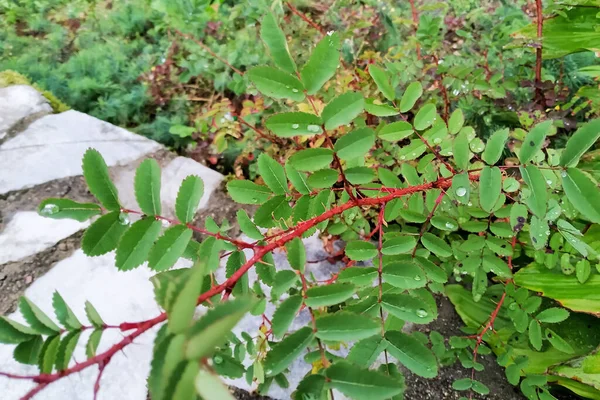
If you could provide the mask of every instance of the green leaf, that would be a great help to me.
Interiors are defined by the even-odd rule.
[[[529,328],[528,332],[529,340],[533,348],[540,352],[542,345],[542,334],[541,327],[535,319],[532,319],[529,324]]]
[[[563,188],[568,199],[578,212],[582,214],[584,218],[595,223],[600,223],[600,190],[594,182],[579,169],[570,168],[561,174],[562,178]]]
[[[93,326],[97,328],[103,328],[105,325],[104,321],[103,321],[98,312],[92,304],[88,301],[86,301],[85,304],[85,309],[86,315],[88,319]]]
[[[375,179],[375,173],[372,168],[364,167],[354,167],[345,170],[344,173],[347,180],[351,183],[355,185],[365,184],[371,182]]]
[[[147,259],[151,249],[154,243],[160,234],[162,226],[161,222],[150,217],[139,220],[134,223],[128,231],[124,233],[117,247],[115,262],[118,269],[122,271],[127,271],[135,268],[144,263]]]
[[[433,378],[437,376],[438,372],[438,368],[436,359],[432,352],[420,341],[413,336],[408,335],[398,331],[389,331],[384,335],[389,344],[387,348],[390,354],[411,371],[417,375],[427,378]]]
[[[68,330],[75,330],[79,329],[83,326],[74,313],[64,300],[58,291],[55,291],[52,298],[52,303],[56,317],[61,324]]]
[[[204,399],[219,400],[235,400],[228,387],[223,383],[219,377],[202,368],[196,376],[195,385],[197,393]]]
[[[436,236],[431,233],[427,232],[421,238],[421,242],[423,246],[433,253],[440,257],[450,257],[452,254],[452,250],[448,244],[442,239]]]
[[[321,114],[326,130],[331,130],[343,125],[351,123],[364,109],[364,99],[361,93],[357,92],[346,92],[336,97],[325,106]]]
[[[19,343],[15,348],[13,354],[14,359],[19,362],[25,364],[32,365],[36,365],[39,358],[39,355],[44,342],[42,336],[35,336],[33,339],[28,341]]]
[[[249,79],[262,94],[277,99],[289,99],[295,101],[301,101],[305,98],[304,89],[302,82],[292,75],[275,68],[266,66],[259,66],[249,69],[246,75]]]
[[[262,153],[258,158],[257,164],[259,173],[267,185],[275,194],[280,195],[288,193],[287,180],[283,166],[269,156],[265,153]]]
[[[510,129],[506,128],[495,132],[491,135],[487,141],[485,149],[482,154],[482,158],[487,164],[492,165],[496,164],[499,160],[505,148],[505,145],[508,139],[509,131]]]
[[[62,371],[68,368],[69,362],[71,359],[78,342],[80,336],[81,336],[82,331],[70,331],[62,340],[59,345],[55,364],[57,371]]]
[[[358,286],[371,286],[373,281],[377,276],[377,269],[372,267],[355,267],[351,268],[347,268],[341,271],[338,276],[338,282],[349,282]]]
[[[311,188],[330,188],[337,182],[339,175],[339,171],[329,168],[316,171],[308,177],[307,182]]]
[[[296,360],[305,349],[314,339],[314,334],[311,327],[303,327],[274,345],[268,353],[264,362],[265,371],[268,376],[274,376],[284,371],[292,362]]]
[[[565,309],[556,307],[552,307],[544,310],[539,313],[536,317],[537,320],[542,323],[557,323],[561,322],[565,320],[569,317],[570,313]]]
[[[103,331],[103,330],[99,329],[95,329],[90,336],[86,344],[86,357],[89,359],[95,357],[97,350],[98,346],[99,346]]]
[[[177,382],[173,391],[173,399],[182,400],[197,400],[198,397],[195,382],[196,378],[200,371],[200,367],[198,362],[190,362],[186,363],[183,363],[184,367],[183,370],[177,370],[173,375],[177,381]]]
[[[396,255],[409,252],[413,250],[417,243],[416,239],[412,236],[398,236],[393,238],[385,240],[383,243],[381,251],[383,255]]]
[[[275,18],[271,13],[268,13],[262,18],[260,34],[261,38],[269,49],[272,58],[276,66],[291,74],[295,73],[297,69],[296,65],[289,53],[289,51],[285,36],[278,24]]]
[[[561,155],[560,162],[560,166],[576,166],[583,154],[588,151],[590,147],[596,143],[600,137],[600,119],[596,119],[596,120],[586,123],[575,132],[569,139],[565,149]]]
[[[380,117],[384,117],[393,116],[398,114],[398,110],[394,107],[390,105],[386,104],[382,104],[376,99],[370,98],[365,99],[365,111],[369,114]]]
[[[395,98],[395,91],[390,82],[390,78],[384,69],[372,64],[368,66],[368,71],[371,76],[375,82],[379,90],[388,100],[393,101]]]
[[[337,140],[334,146],[334,149],[338,156],[343,160],[348,160],[361,157],[368,153],[371,148],[375,143],[375,134],[373,130],[369,128],[360,128],[346,134]]]
[[[340,39],[338,33],[334,33],[324,37],[313,50],[310,57],[300,73],[302,81],[309,95],[315,94],[335,73],[339,65],[339,61]]]
[[[393,142],[401,140],[406,138],[413,134],[414,132],[412,125],[407,122],[403,121],[399,121],[387,124],[381,128],[378,132],[378,137],[383,140]]]
[[[293,400],[305,400],[309,399],[324,400],[324,394],[326,391],[326,378],[322,375],[314,374],[312,375],[308,375],[303,378],[298,385],[294,394]]]
[[[19,301],[19,308],[25,319],[32,329],[41,334],[50,335],[56,334],[60,332],[60,327],[55,324],[44,312],[26,297],[21,297]]]
[[[290,217],[293,211],[289,204],[289,200],[284,196],[275,196],[266,202],[260,207],[257,210],[254,216],[254,221],[258,226],[266,228],[271,228],[276,226],[280,220],[284,220]]]
[[[120,210],[120,204],[118,198],[118,192],[111,180],[108,172],[108,168],[103,158],[99,152],[93,149],[88,149],[84,154],[82,163],[83,173],[90,192],[102,203],[107,210],[112,211]]]
[[[242,296],[230,301],[220,303],[212,309],[208,310],[206,314],[196,321],[187,334],[187,344],[185,348],[186,357],[191,360],[197,360],[211,353],[216,346],[224,342],[225,338],[249,310],[253,308],[255,304],[255,300],[246,296]]]
[[[235,202],[242,204],[254,204],[256,205],[265,203],[268,200],[272,193],[268,187],[261,185],[259,185],[247,180],[235,180],[228,182],[227,189],[230,196]]]
[[[81,222],[85,221],[94,216],[102,213],[101,207],[96,204],[90,203],[79,203],[69,199],[53,198],[48,198],[43,200],[38,207],[38,214],[44,217],[55,219],[73,219]]]
[[[32,340],[36,335],[37,337],[37,332],[27,326],[21,324],[0,315],[0,343],[9,344],[16,344],[27,341]]]
[[[485,255],[482,259],[482,264],[485,270],[490,272],[501,278],[508,279],[512,278],[512,273],[506,262],[499,258],[495,255]]]
[[[40,351],[38,362],[39,369],[41,374],[48,374],[52,373],[53,367],[57,358],[57,353],[60,342],[60,338],[59,334],[54,336],[49,336],[44,343]]]
[[[279,338],[284,336],[302,306],[303,300],[300,295],[294,295],[283,301],[274,313],[272,320],[272,331],[275,336]]]
[[[452,388],[459,391],[463,391],[471,389],[473,385],[473,380],[469,378],[463,378],[457,380],[452,383]]]
[[[196,261],[185,280],[178,281],[175,287],[176,289],[172,303],[168,305],[167,311],[169,315],[168,322],[168,331],[175,334],[183,332],[190,326],[196,308],[198,296],[202,293],[203,281],[208,269],[207,258],[207,254],[200,260]]]
[[[322,133],[322,119],[315,115],[303,112],[288,112],[276,114],[268,118],[265,123],[265,126],[275,134],[280,137],[291,137],[303,135],[310,136]]]
[[[121,219],[119,211],[114,211],[98,218],[86,231],[82,240],[82,248],[85,254],[89,256],[97,256],[105,254],[115,249],[122,235],[127,230],[128,225],[126,220]]]
[[[316,325],[317,329],[316,336],[322,340],[331,341],[340,341],[344,342],[364,339],[374,335],[381,331],[381,323],[365,315],[348,312],[337,312],[332,314],[327,314],[316,319]]]
[[[161,188],[161,174],[160,167],[156,160],[152,159],[145,159],[139,166],[136,171],[134,182],[135,196],[141,210],[147,215],[161,215],[161,210],[160,190]]]
[[[347,243],[345,250],[346,255],[352,260],[357,261],[363,261],[371,259],[377,256],[378,252],[374,244],[372,243],[360,240],[355,240]]]
[[[456,134],[460,132],[464,124],[465,120],[464,115],[461,109],[456,109],[451,115],[448,121],[448,130],[450,134]]]
[[[321,148],[311,148],[309,149],[301,150],[292,155],[289,159],[290,164],[299,171],[314,171],[328,167],[333,160],[333,152],[331,149]]]
[[[434,301],[428,303],[422,298],[404,293],[398,294],[389,294],[387,293],[382,295],[381,302],[382,306],[385,311],[399,319],[417,324],[428,324],[437,318],[437,310]]]
[[[525,167],[519,167],[523,179],[529,188],[531,192],[530,196],[524,201],[529,208],[537,217],[542,219],[546,215],[547,199],[546,180],[540,170],[535,165],[528,165]]]
[[[382,271],[382,275],[386,283],[388,283],[393,286],[403,289],[413,289],[423,287],[427,284],[427,279],[425,274],[421,268],[416,264],[412,262],[400,261],[395,261],[385,265]]]
[[[579,282],[583,284],[584,283],[589,279],[591,272],[591,266],[589,261],[587,260],[581,260],[576,263],[576,276]]]
[[[394,379],[375,371],[361,368],[343,361],[334,364],[325,370],[325,374],[329,381],[331,387],[356,400],[383,400],[388,399],[401,393],[404,389],[403,381]]]
[[[483,210],[489,213],[497,203],[501,193],[502,179],[502,175],[500,169],[496,167],[486,167],[481,170],[479,193],[480,205]]]
[[[148,266],[155,271],[163,271],[171,268],[184,253],[191,239],[193,234],[192,230],[182,225],[176,225],[167,229],[159,239],[155,242],[150,251],[148,257]]]
[[[402,97],[399,108],[400,112],[404,113],[408,111],[413,108],[413,107],[421,96],[423,92],[422,84],[418,81],[410,83]]]
[[[350,298],[356,290],[354,285],[347,283],[335,283],[330,285],[313,287],[306,291],[306,295],[305,304],[309,307],[315,308],[336,305]]]
[[[461,131],[453,140],[453,155],[455,164],[459,170],[466,170],[469,164],[470,157],[469,142],[467,135],[465,131]]]
[[[236,212],[238,225],[240,226],[240,230],[247,236],[252,239],[256,240],[260,240],[264,238],[264,237],[260,231],[252,221],[245,210],[241,209]]]
[[[470,181],[468,173],[456,174],[452,179],[452,192],[458,201],[463,204],[468,204],[470,196]]]
[[[415,129],[420,130],[424,130],[428,128],[436,121],[437,117],[437,113],[436,108],[434,104],[429,103],[423,106],[417,113],[414,119],[413,124]]]
[[[347,360],[361,367],[370,367],[375,362],[378,357],[387,347],[387,343],[381,335],[375,335],[368,338],[358,341],[352,348],[347,356]]]
[[[547,135],[552,131],[553,127],[551,119],[538,124],[530,130],[530,131],[524,138],[519,154],[520,161],[524,164],[530,161],[539,150],[541,150]]]
[[[300,273],[304,273],[305,266],[306,262],[306,252],[304,244],[300,238],[296,237],[290,241],[286,244],[287,258],[289,262],[291,267],[295,270],[299,271]]]
[[[545,332],[546,333],[546,337],[553,347],[562,352],[569,354],[576,353],[572,346],[555,332],[547,328]]]
[[[177,195],[175,207],[175,213],[180,222],[185,224],[192,221],[199,205],[201,199],[204,193],[204,184],[202,179],[198,176],[190,175],[183,180]]]

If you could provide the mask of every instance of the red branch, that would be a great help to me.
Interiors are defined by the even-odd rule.
[[[319,31],[322,35],[326,35],[325,30],[292,5],[290,2],[285,2],[286,6],[290,9],[290,11],[302,19],[311,26],[315,29]]]
[[[419,26],[419,18],[418,11],[415,4],[415,0],[409,0],[411,8],[412,17],[413,23],[415,27],[415,31],[417,31]],[[421,59],[421,51],[419,42],[417,41],[416,45],[417,57],[419,59]]]

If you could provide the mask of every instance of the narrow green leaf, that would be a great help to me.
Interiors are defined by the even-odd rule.
[[[576,353],[572,346],[555,332],[547,328],[545,332],[546,333],[546,337],[553,347],[562,352],[569,354]]]
[[[90,191],[104,206],[108,211],[115,211],[120,209],[120,204],[118,198],[118,192],[111,180],[108,172],[108,168],[103,158],[99,152],[93,149],[89,149],[84,153],[82,164],[83,174]]]
[[[540,170],[535,165],[528,165],[525,167],[519,167],[523,179],[529,188],[531,193],[529,197],[525,201],[526,204],[532,212],[534,214],[539,218],[543,218],[546,214],[547,198],[546,180]]]
[[[302,112],[287,112],[273,115],[266,120],[265,126],[275,134],[280,137],[311,136],[322,133],[322,119],[313,114]]]
[[[250,69],[246,75],[249,79],[262,94],[277,99],[289,99],[295,101],[302,101],[305,97],[303,84],[294,76],[275,68],[266,66],[258,66]]]
[[[338,33],[334,33],[324,37],[313,50],[310,57],[300,73],[302,81],[309,95],[315,94],[335,73],[339,64],[340,39]]]
[[[42,347],[44,342],[42,336],[35,336],[33,339],[28,341],[19,343],[15,348],[13,354],[14,359],[19,362],[25,364],[32,365],[36,365],[38,361],[40,353]]]
[[[488,138],[484,152],[482,154],[482,158],[487,164],[492,165],[496,164],[502,155],[505,148],[505,145],[508,139],[509,130],[510,129],[506,128],[495,132]]]
[[[398,121],[387,124],[381,128],[378,132],[378,137],[383,140],[393,142],[401,140],[406,138],[413,134],[414,132],[412,125],[410,123],[403,121]]]
[[[361,93],[357,92],[346,92],[336,97],[325,106],[322,112],[321,116],[325,125],[325,130],[331,130],[343,125],[351,123],[364,109],[364,99]]]
[[[324,371],[331,387],[356,400],[383,400],[388,399],[401,393],[404,389],[404,385],[402,381],[394,379],[375,371],[361,368],[343,361],[334,364]]]
[[[334,149],[338,156],[343,160],[347,160],[361,157],[368,153],[371,148],[375,143],[375,134],[373,130],[369,128],[360,128],[346,134],[337,140],[334,146]]]
[[[325,315],[316,319],[316,325],[317,329],[316,336],[322,340],[331,341],[340,341],[344,342],[364,339],[374,335],[381,331],[381,323],[365,315],[348,312],[337,312]]]
[[[297,69],[296,65],[290,54],[285,36],[278,24],[275,18],[271,13],[267,13],[263,18],[261,24],[260,36],[267,46],[274,62],[279,68],[291,74],[295,73]]]
[[[198,176],[190,175],[183,180],[177,195],[175,207],[175,213],[180,222],[184,223],[188,223],[192,221],[199,205],[201,199],[204,193],[204,184],[202,179]]]
[[[569,317],[570,313],[565,309],[556,307],[552,307],[544,310],[537,314],[536,318],[539,322],[544,323],[558,323],[564,321]]]
[[[436,236],[429,232],[427,232],[421,237],[421,241],[424,247],[433,253],[440,257],[450,257],[452,254],[452,250],[448,244],[444,240],[437,236]]]
[[[73,330],[80,329],[82,325],[74,313],[64,300],[58,291],[55,291],[52,298],[52,302],[55,314],[59,322],[68,330]]]
[[[98,312],[92,304],[91,302],[87,301],[85,303],[85,309],[86,315],[91,324],[97,328],[103,328],[105,325],[104,321],[103,321]]]
[[[203,399],[220,400],[235,400],[229,389],[221,380],[218,376],[204,369],[200,369],[200,370],[196,377],[195,383],[196,391]]]
[[[520,161],[524,164],[530,161],[539,150],[541,150],[547,135],[552,131],[553,127],[551,119],[538,124],[530,130],[530,131],[524,138],[519,154]]]
[[[383,104],[379,102],[379,100],[372,98],[367,98],[365,101],[365,111],[369,114],[380,117],[385,117],[394,116],[399,114],[398,110],[394,107],[388,104]]]
[[[296,237],[290,241],[286,244],[287,256],[290,265],[293,269],[303,273],[305,268],[306,260],[306,252],[304,244],[300,238]]]
[[[307,180],[308,185],[313,188],[330,188],[338,181],[339,175],[338,170],[327,168],[316,171],[309,176]]]
[[[193,234],[192,230],[182,225],[176,225],[167,229],[159,239],[155,242],[150,251],[148,257],[148,266],[155,271],[163,271],[171,268],[184,253],[191,239]]]
[[[372,243],[360,240],[355,240],[347,243],[345,250],[346,255],[352,260],[357,261],[363,261],[371,259],[377,256],[378,252],[374,244]]]
[[[412,236],[398,236],[393,238],[385,240],[382,246],[382,254],[387,255],[396,255],[409,252],[413,250],[417,243],[415,238]]]
[[[456,134],[460,132],[464,124],[465,120],[464,115],[461,109],[457,108],[451,115],[448,121],[448,132],[451,134]]]
[[[312,287],[306,291],[307,298],[305,300],[305,304],[309,307],[315,308],[335,305],[345,301],[353,295],[356,289],[354,285],[347,283],[336,283],[331,285]]]
[[[156,160],[152,159],[145,159],[136,170],[134,182],[135,196],[141,210],[148,215],[161,215],[161,210],[160,190],[161,186],[161,174],[160,167]]]
[[[280,195],[288,193],[287,180],[283,166],[269,156],[265,153],[262,153],[258,158],[257,164],[259,173],[267,185],[275,194]]]
[[[410,83],[402,97],[399,108],[400,112],[404,113],[408,111],[413,108],[413,107],[421,96],[423,92],[422,84],[418,81]]]
[[[593,145],[597,142],[600,137],[600,119],[596,119],[583,125],[569,138],[565,149],[561,155],[560,162],[560,166],[576,166],[583,154]]]
[[[323,400],[326,392],[326,378],[322,375],[315,374],[311,375],[308,375],[303,378],[298,385],[294,394],[293,400],[303,400],[312,399]]]
[[[583,217],[592,222],[596,223],[600,223],[600,190],[594,182],[580,170],[574,168],[570,168],[561,174],[562,178],[563,188],[568,199],[579,213],[581,213]]]
[[[19,301],[19,308],[25,319],[32,329],[41,334],[50,335],[56,334],[60,332],[60,328],[38,307],[35,304],[25,297],[21,297]]]
[[[276,337],[281,338],[287,331],[302,306],[303,300],[300,295],[294,295],[283,301],[274,313],[272,320],[272,332]]]
[[[483,210],[489,213],[495,206],[501,193],[502,177],[500,169],[496,167],[486,167],[481,170],[479,193],[480,205]]]
[[[419,110],[415,116],[413,123],[415,129],[422,131],[428,128],[436,121],[437,117],[437,113],[436,108],[434,104],[429,103],[425,105]]]
[[[373,65],[369,65],[368,71],[371,76],[375,82],[379,90],[388,100],[393,101],[395,98],[395,91],[390,82],[390,78],[384,69],[372,64]]]
[[[542,347],[542,334],[541,327],[535,319],[532,319],[529,324],[528,334],[530,343],[531,343],[532,347],[538,351],[540,351]]]
[[[79,203],[69,199],[53,198],[48,198],[43,200],[38,207],[38,214],[44,217],[55,219],[73,219],[81,222],[85,221],[94,216],[102,213],[101,207],[96,204],[90,203]]]
[[[288,178],[296,190],[300,193],[304,195],[310,194],[311,190],[307,183],[306,175],[300,172],[289,163],[285,163],[285,170],[287,174]]]
[[[264,237],[260,231],[252,221],[245,210],[239,209],[236,214],[239,227],[240,225],[240,230],[246,235],[250,238],[256,240],[260,240]]]
[[[246,180],[235,180],[228,182],[227,189],[230,196],[235,202],[242,204],[256,204],[254,205],[262,204],[268,200],[272,193],[268,187],[256,184],[253,182]]]
[[[272,348],[268,353],[264,363],[265,373],[269,376],[274,376],[282,372],[294,361],[295,361],[302,352],[314,339],[314,334],[311,327],[303,327],[276,344]]]
[[[576,270],[576,276],[579,282],[583,284],[584,283],[589,279],[591,272],[591,266],[589,261],[587,260],[579,260],[575,266]]]
[[[190,326],[197,303],[197,299],[202,291],[204,276],[206,275],[208,267],[206,257],[195,262],[189,273],[188,279],[178,282],[172,304],[168,307],[167,311],[169,315],[168,322],[168,332],[177,334],[183,332]]]
[[[89,256],[97,256],[105,254],[115,249],[122,235],[128,229],[128,224],[126,220],[122,219],[119,211],[114,211],[98,218],[86,231],[82,240],[82,248],[85,254]]]
[[[333,152],[331,149],[321,148],[311,148],[309,149],[301,150],[292,155],[289,159],[290,164],[299,171],[314,171],[328,167],[333,160]]]
[[[144,263],[147,259],[151,249],[154,243],[160,234],[162,225],[161,222],[150,217],[139,220],[134,223],[128,231],[124,233],[117,247],[115,262],[118,269],[122,271],[127,271],[135,268]]]
[[[95,357],[103,332],[103,330],[101,329],[95,329],[91,334],[86,344],[86,357],[89,359]]]
[[[416,338],[398,331],[389,331],[384,335],[389,344],[387,348],[390,354],[411,371],[417,375],[427,378],[433,378],[437,376],[438,372],[438,368],[436,359],[432,352]]]
[[[379,334],[358,341],[351,349],[347,357],[348,361],[361,367],[368,368],[375,362],[378,357],[387,347],[387,343],[382,336]]]
[[[57,371],[62,371],[68,368],[69,364],[82,332],[78,330],[69,332],[61,341],[58,348],[56,360],[55,364]]]
[[[453,155],[455,164],[459,170],[466,170],[469,164],[470,157],[469,142],[467,135],[465,131],[461,131],[453,140]]]
[[[57,357],[57,353],[60,342],[60,338],[59,334],[54,336],[49,336],[44,343],[40,351],[38,362],[40,373],[44,374],[48,374],[52,373],[55,362]]]
[[[32,340],[36,335],[37,337],[37,332],[27,326],[21,324],[0,315],[0,343],[9,344],[16,344],[27,341]]]

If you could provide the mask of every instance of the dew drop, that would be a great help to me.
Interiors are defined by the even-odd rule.
[[[428,316],[428,312],[424,309],[421,308],[416,311],[416,315],[421,318],[424,318]]]
[[[401,157],[400,155],[400,160],[404,160],[406,158],[403,154]]]
[[[166,227],[170,226],[170,222],[164,219],[162,219],[161,222],[162,226],[166,228]]]
[[[223,361],[222,357],[218,356],[214,356],[213,358],[213,362],[216,364],[221,364]]]
[[[53,215],[59,212],[60,211],[60,207],[58,205],[49,203],[44,206],[40,212],[42,215],[47,216]]]
[[[451,152],[450,150],[448,153],[449,156],[452,156],[453,154],[452,150]]]
[[[565,178],[567,177],[567,173],[566,171],[562,171],[561,174],[562,177]]]
[[[422,279],[420,275],[415,275],[414,280],[417,281],[421,281],[421,279]]]
[[[514,303],[514,302],[510,304],[509,308],[510,310],[514,310],[517,309],[517,303]]]
[[[442,139],[440,138],[435,138],[433,141],[434,144],[440,144],[442,141]]]
[[[298,129],[299,128],[299,124],[293,124],[292,127],[292,129]]]
[[[467,189],[463,187],[458,187],[455,192],[457,196],[462,197],[466,195],[467,191]]]
[[[122,225],[128,225],[130,224],[130,220],[128,214],[126,213],[121,213],[119,216],[119,223]]]
[[[473,205],[472,202],[469,202],[467,205],[470,207]]]
[[[548,185],[552,185],[552,181],[551,180],[547,180],[546,182]]]
[[[482,295],[480,294],[476,294],[473,296],[473,300],[476,302],[480,301],[482,297]]]
[[[445,225],[446,228],[449,229],[454,229],[456,228],[454,224],[450,222],[446,222]]]
[[[321,130],[320,129],[318,125],[309,125],[308,124],[307,129],[310,132],[317,133]]]
[[[293,93],[297,93],[300,91],[298,89],[294,88],[292,90]]]

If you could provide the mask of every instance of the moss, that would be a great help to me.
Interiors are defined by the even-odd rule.
[[[45,97],[48,101],[52,108],[55,113],[63,112],[69,110],[70,108],[50,92],[45,90],[41,88],[36,84],[32,84],[30,80],[25,76],[17,72],[11,70],[8,70],[0,72],[0,88],[9,86],[14,85],[28,85],[33,87]]]

